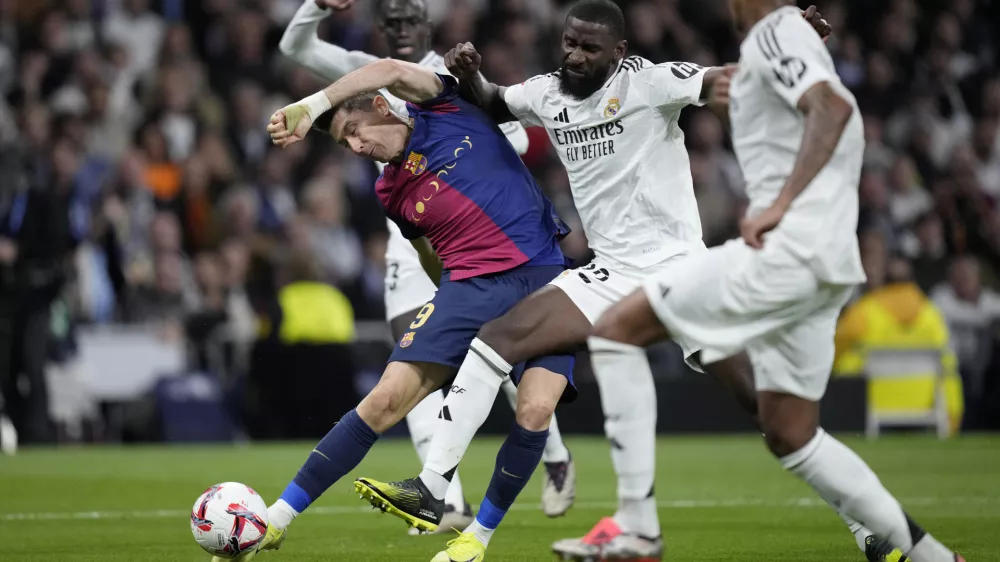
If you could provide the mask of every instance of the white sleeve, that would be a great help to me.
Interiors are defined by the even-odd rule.
[[[498,125],[516,152],[520,155],[524,155],[527,151],[529,146],[529,139],[526,131],[524,127],[520,122],[514,121]]]
[[[649,105],[659,108],[680,108],[691,105],[700,106],[705,104],[701,97],[705,75],[709,69],[693,63],[683,62],[668,62],[643,68],[634,74],[635,85],[644,95]]]
[[[776,21],[768,24],[755,31],[755,37],[748,39],[748,46],[765,82],[791,107],[796,108],[803,94],[818,83],[837,81],[831,57],[824,43],[814,29],[801,17],[794,17],[786,13]]]
[[[279,47],[282,53],[326,80],[335,81],[353,71],[379,59],[375,56],[361,51],[350,51],[319,39],[317,31],[320,22],[330,14],[329,10],[318,7],[314,0],[305,0],[293,17],[280,40]]]
[[[523,83],[507,87],[504,94],[504,99],[511,113],[523,124],[527,126],[544,126],[537,110],[541,103],[540,97],[547,75],[540,75],[529,79]]]

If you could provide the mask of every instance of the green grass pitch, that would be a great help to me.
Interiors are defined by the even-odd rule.
[[[252,485],[270,502],[274,500],[312,446],[311,442],[294,444],[237,446],[34,449],[10,458],[0,457],[0,561],[23,562],[208,561],[190,534],[188,513],[196,497],[211,484],[232,479]],[[717,561],[864,562],[844,524],[818,501],[807,487],[783,472],[755,437],[661,438],[658,449],[657,483],[661,522],[667,545],[667,560],[681,562]],[[960,550],[970,562],[1000,561],[1000,437],[967,437],[947,442],[904,436],[876,441],[846,440],[868,461],[915,518],[946,543]],[[376,446],[357,472],[336,485],[294,524],[283,549],[257,557],[264,562],[428,561],[445,543],[446,537],[408,537],[401,521],[372,511],[350,491],[355,475],[392,479],[413,475],[419,466],[408,440],[385,440]],[[577,505],[563,518],[548,520],[537,507],[542,479],[536,474],[492,541],[487,561],[554,561],[549,549],[552,540],[584,534],[597,519],[614,512],[615,483],[606,442],[596,438],[569,438],[579,471]],[[477,502],[485,492],[499,439],[477,440],[462,465],[461,474],[470,501]]]

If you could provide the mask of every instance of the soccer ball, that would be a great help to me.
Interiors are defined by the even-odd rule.
[[[202,548],[213,555],[225,558],[231,558],[256,547],[265,536],[267,528],[267,507],[265,502],[251,487],[235,482],[225,482],[211,487],[202,494],[194,504],[191,515],[191,529],[195,539]]]

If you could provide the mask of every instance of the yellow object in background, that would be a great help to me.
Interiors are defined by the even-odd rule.
[[[891,348],[935,349],[942,351],[942,370],[944,374],[944,392],[952,433],[958,432],[964,411],[964,402],[956,357],[949,347],[949,335],[946,322],[935,306],[915,284],[906,282],[891,284],[872,290],[846,309],[837,325],[834,374],[838,376],[860,376],[864,374],[866,349]],[[892,412],[930,409],[933,404],[937,373],[932,372],[922,373],[904,373],[899,378],[871,380],[868,385],[869,408],[879,412]]]

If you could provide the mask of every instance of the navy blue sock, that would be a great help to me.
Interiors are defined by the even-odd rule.
[[[497,456],[494,472],[484,500],[477,514],[477,521],[484,527],[495,530],[540,463],[549,432],[548,429],[536,432],[526,430],[515,422],[513,427]]]
[[[344,415],[341,419],[315,447],[293,480],[279,497],[299,513],[303,511],[332,485],[358,465],[379,437],[359,416],[355,409]]]

